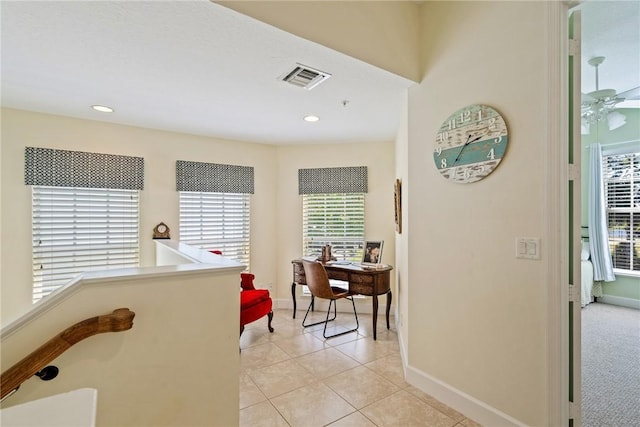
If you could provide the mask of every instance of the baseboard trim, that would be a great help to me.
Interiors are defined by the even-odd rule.
[[[408,364],[407,348],[403,338],[403,326],[399,324],[398,318],[395,318],[396,326],[398,333],[398,339],[405,380],[410,384],[433,397],[469,418],[483,425],[495,427],[510,426],[524,426],[527,425],[503,413],[481,401],[466,394]]]
[[[406,366],[405,371],[405,380],[409,383],[443,403],[482,425],[498,427],[507,426],[527,426],[525,424],[512,417],[465,393],[411,366]]]
[[[626,307],[640,310],[640,300],[630,298],[614,296],[610,295],[605,295],[597,298],[597,302]]]

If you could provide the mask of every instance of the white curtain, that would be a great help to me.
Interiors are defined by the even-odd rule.
[[[606,210],[604,192],[604,186],[602,166],[602,153],[600,144],[594,143],[590,148],[589,192],[588,197],[588,216],[589,238],[591,258],[593,264],[595,281],[605,281],[609,282],[615,280],[609,246]]]

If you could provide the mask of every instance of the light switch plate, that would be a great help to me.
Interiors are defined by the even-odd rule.
[[[518,237],[516,239],[516,258],[527,259],[540,259],[540,238]]]

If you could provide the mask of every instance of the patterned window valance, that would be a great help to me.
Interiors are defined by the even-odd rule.
[[[299,169],[299,194],[345,193],[364,193],[368,192],[368,179],[366,166],[358,167],[345,167],[325,168]]]
[[[177,191],[219,192],[224,193],[237,193],[254,194],[254,167],[218,164],[188,161],[182,161],[178,160],[176,163],[176,173]]]
[[[25,185],[47,186],[125,189],[142,190],[144,185],[144,158],[128,156],[42,148],[25,147]]]

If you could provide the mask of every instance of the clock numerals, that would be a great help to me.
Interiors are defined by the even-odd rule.
[[[493,172],[503,158],[508,142],[508,133],[507,126],[501,115],[490,106],[475,104],[460,109],[449,116],[442,124],[435,137],[435,145],[433,155],[434,162],[437,169],[442,176],[451,182],[462,183],[471,183],[481,180]]]
[[[450,180],[463,183],[475,182],[484,177],[486,172],[490,171],[490,167],[483,165],[471,165],[469,166],[451,168],[449,176]]]
[[[459,118],[460,124],[464,124],[465,122],[469,122],[471,119],[471,111],[469,110],[465,110],[467,111],[464,111],[459,114]]]
[[[471,179],[473,175],[473,171],[472,167],[454,167],[449,170],[449,179],[453,181],[460,182],[466,182]]]
[[[471,168],[465,168],[463,171],[463,179],[466,181],[470,179],[471,177]]]

